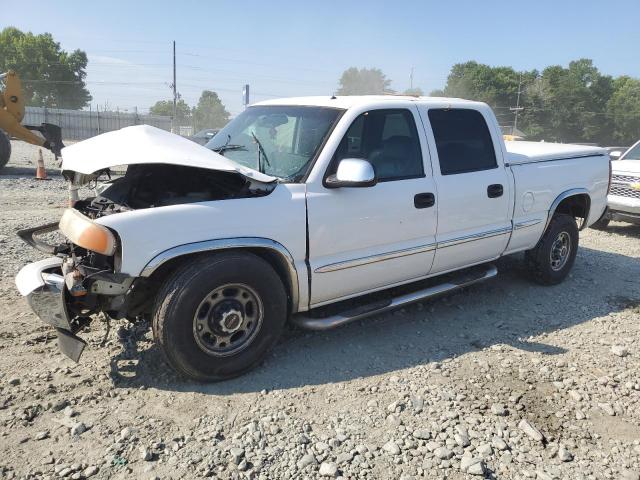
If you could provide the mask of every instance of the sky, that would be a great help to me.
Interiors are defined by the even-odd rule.
[[[158,100],[172,99],[172,41],[176,40],[178,93],[193,107],[204,89],[215,90],[232,115],[242,111],[241,86],[250,84],[252,102],[279,97],[307,95],[330,95],[336,91],[341,73],[350,66],[380,68],[392,82],[391,87],[400,92],[410,87],[413,68],[413,85],[427,93],[444,85],[452,64],[474,60],[485,64],[513,66],[516,70],[542,69],[549,65],[565,65],[577,58],[591,58],[603,74],[640,76],[640,0],[579,1],[569,0],[539,0],[528,2],[484,0],[432,1],[379,0],[266,1],[124,1],[20,0],[20,8],[1,8],[0,29],[10,25],[34,33],[50,32],[65,50],[83,49],[88,54],[87,85],[93,97],[92,104],[121,110],[145,112]]]

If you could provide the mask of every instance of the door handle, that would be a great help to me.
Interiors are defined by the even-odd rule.
[[[495,198],[500,197],[502,196],[504,192],[503,185],[499,184],[492,184],[487,187],[487,194],[489,198]]]
[[[432,193],[419,193],[414,196],[414,205],[416,209],[428,208],[434,206],[435,202],[435,195]]]

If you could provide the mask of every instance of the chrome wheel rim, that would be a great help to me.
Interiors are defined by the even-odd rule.
[[[198,346],[207,354],[220,357],[234,355],[245,349],[252,342],[259,330],[263,320],[263,304],[257,293],[250,287],[244,284],[225,284],[209,292],[199,304],[195,312],[193,320],[193,334]]]
[[[561,232],[556,238],[552,246],[550,256],[550,261],[552,270],[557,271],[561,270],[566,264],[571,252],[571,236],[566,232]]]

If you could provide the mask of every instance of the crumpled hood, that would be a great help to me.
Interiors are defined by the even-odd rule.
[[[149,164],[168,164],[230,172],[236,172],[259,182],[269,183],[278,180],[274,177],[236,163],[209,149],[182,137],[152,126],[138,125],[99,135],[62,149],[62,170],[68,170],[85,174],[91,174],[100,170],[120,165]]]

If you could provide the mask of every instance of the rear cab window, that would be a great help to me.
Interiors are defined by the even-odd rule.
[[[470,109],[446,109],[429,109],[428,115],[435,141],[438,155],[441,175],[452,175],[493,169],[498,167],[492,137],[483,115],[478,111]]]

